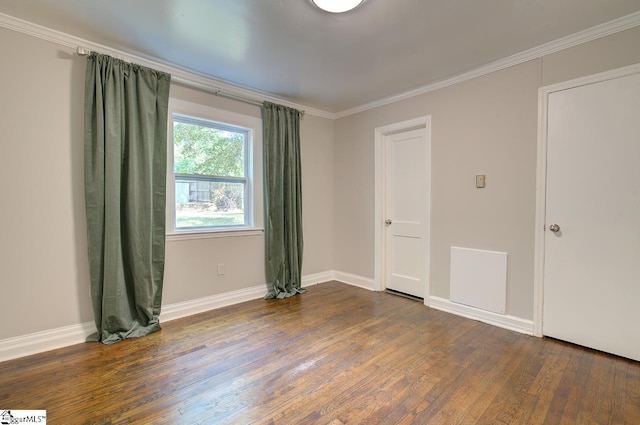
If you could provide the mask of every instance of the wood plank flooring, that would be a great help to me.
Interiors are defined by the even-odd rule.
[[[98,343],[81,344],[0,364],[0,409],[47,409],[48,424],[466,424],[640,424],[640,363],[552,340],[530,337],[430,309],[418,302],[386,293],[371,292],[335,282],[312,286],[306,294],[285,300],[257,300],[162,324],[163,330],[147,337],[106,346]]]

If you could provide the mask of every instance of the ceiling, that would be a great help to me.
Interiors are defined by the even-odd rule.
[[[632,13],[640,11],[640,0],[368,0],[359,8],[341,15],[323,12],[305,0],[1,0],[0,12],[115,49],[314,108],[334,113],[423,86]]]

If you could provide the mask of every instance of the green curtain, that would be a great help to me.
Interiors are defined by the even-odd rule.
[[[301,270],[303,254],[302,213],[300,144],[299,124],[300,120],[300,112],[294,109],[264,101],[262,110],[263,116],[264,145],[265,201],[266,228],[265,232],[266,244],[265,250],[267,278],[270,288],[265,298],[286,298],[305,291],[301,286]]]
[[[167,122],[170,75],[93,52],[87,59],[85,87],[85,194],[91,291],[97,333],[88,338],[108,344],[127,338],[139,337],[160,329],[159,321],[164,271],[165,241],[165,213]]]

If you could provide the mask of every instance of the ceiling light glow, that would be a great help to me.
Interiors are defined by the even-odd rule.
[[[328,12],[335,13],[341,13],[346,12],[355,8],[365,1],[363,0],[312,0],[313,3],[318,7]]]

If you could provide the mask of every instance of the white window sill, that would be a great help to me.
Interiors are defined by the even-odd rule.
[[[260,228],[243,228],[239,229],[223,229],[206,231],[200,230],[177,232],[166,234],[166,242],[189,240],[233,237],[248,236],[258,236],[264,234],[264,229]]]

